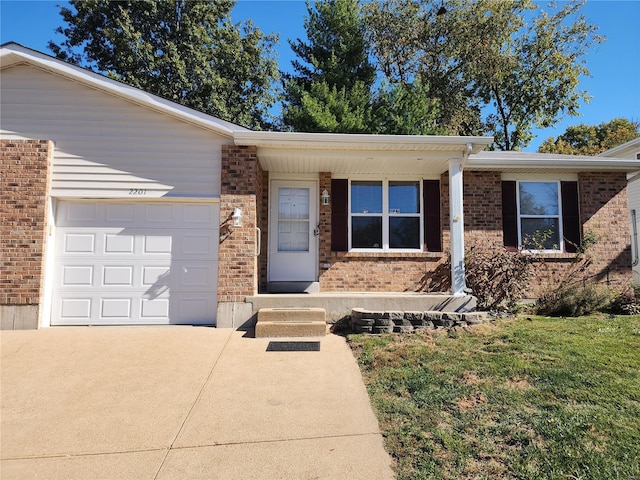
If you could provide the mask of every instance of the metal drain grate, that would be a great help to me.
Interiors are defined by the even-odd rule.
[[[287,352],[314,351],[320,351],[320,341],[270,341],[266,351]]]

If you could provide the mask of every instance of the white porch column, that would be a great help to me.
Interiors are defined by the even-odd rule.
[[[452,289],[451,293],[454,295],[464,295],[466,290],[464,263],[464,229],[463,206],[463,184],[462,159],[451,159],[449,162],[449,184],[450,206],[450,224],[451,246],[451,279]]]

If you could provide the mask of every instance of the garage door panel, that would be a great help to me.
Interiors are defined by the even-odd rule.
[[[190,324],[209,324],[207,320],[211,315],[215,315],[217,305],[215,297],[207,296],[189,295],[185,294],[180,296],[179,300],[172,304],[172,318],[182,319],[177,323]]]
[[[111,287],[134,287],[134,266],[114,265],[103,265],[102,286]]]
[[[63,248],[65,253],[72,254],[79,254],[94,253],[96,250],[96,235],[89,233],[76,233],[72,232],[65,234],[64,239]]]
[[[95,225],[98,220],[98,207],[96,203],[84,202],[66,202],[59,210],[58,221],[63,223],[64,225],[71,226],[77,225],[81,226],[90,225]]]
[[[92,307],[93,303],[92,298],[83,297],[85,298],[61,298],[57,306],[60,318],[72,321],[86,322],[90,320],[92,315]]]
[[[217,272],[218,224],[210,221],[219,217],[217,204],[169,204],[155,205],[147,203],[71,202],[61,201],[59,205],[57,220],[56,265],[54,276],[54,299],[52,309],[52,325],[204,323],[215,323],[217,290]]]
[[[135,253],[135,235],[119,233],[113,233],[101,232],[103,242],[101,242],[104,247],[102,250],[105,254],[119,254],[126,253],[131,254]]]
[[[143,254],[148,255],[157,255],[161,254],[170,255],[172,254],[173,235],[154,234],[156,235],[143,235]]]
[[[219,225],[219,210],[212,205],[194,205],[185,204],[182,213],[182,221],[185,226],[189,228],[206,228],[206,225],[212,225],[210,224]]]
[[[137,223],[136,213],[137,209],[128,204],[116,203],[106,204],[105,211],[105,219],[106,223],[116,223],[123,226],[135,226]]]
[[[186,233],[176,239],[176,245],[175,247],[180,255],[186,257],[186,256],[195,255],[199,258],[214,259],[216,245],[214,235],[212,232],[200,232],[196,233]]]
[[[153,318],[164,319],[169,317],[169,298],[143,298],[141,301],[141,305],[140,318],[149,320]]]
[[[178,218],[177,211],[180,207],[179,205],[171,204],[146,204],[144,208],[144,214],[143,221],[147,224],[157,227],[164,225],[170,228],[175,228],[178,224]]]
[[[133,317],[132,306],[132,298],[101,298],[100,314],[100,318],[105,319],[110,319],[114,321],[118,320],[126,322]]]
[[[62,272],[62,285],[75,286],[81,286],[79,285],[89,286],[93,285],[94,273],[94,265],[64,265]]]

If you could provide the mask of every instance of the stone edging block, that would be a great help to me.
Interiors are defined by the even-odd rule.
[[[410,333],[424,329],[448,328],[482,324],[484,320],[484,314],[477,312],[466,312],[462,313],[454,312],[427,311],[423,312],[417,311],[391,311],[387,312],[371,311],[361,308],[353,308],[351,314],[351,326],[355,333],[371,333],[375,334],[388,333]]]

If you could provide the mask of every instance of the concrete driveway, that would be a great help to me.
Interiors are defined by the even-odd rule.
[[[62,327],[31,331],[2,331],[1,342],[0,476],[5,480],[34,478],[63,479],[391,479],[394,475],[356,363],[344,339],[333,335],[321,338],[272,340],[320,341],[320,351],[288,352],[266,351],[270,339],[252,339],[245,332],[212,328],[176,327]]]

